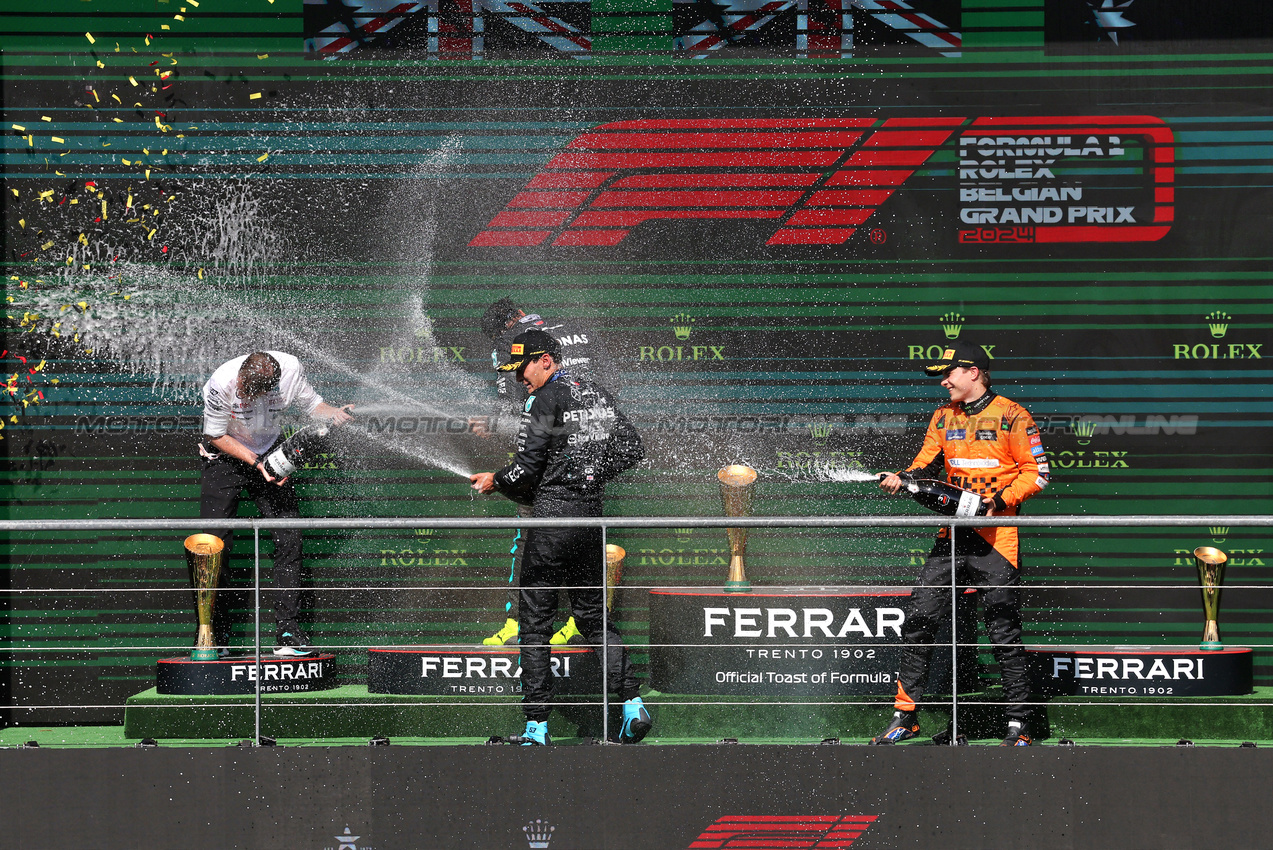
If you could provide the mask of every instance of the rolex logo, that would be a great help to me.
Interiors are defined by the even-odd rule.
[[[693,530],[692,528],[675,528],[674,533],[679,542],[687,540],[691,537]]]
[[[430,528],[418,528],[414,530],[415,536],[430,537],[434,534],[434,529]]]
[[[1231,528],[1227,527],[1218,526],[1216,527],[1209,527],[1208,531],[1213,535],[1213,540],[1218,543],[1224,542]]]
[[[695,318],[683,312],[672,317],[671,321],[676,339],[681,340],[686,340],[689,338]]]
[[[833,425],[830,423],[822,423],[816,422],[809,424],[808,428],[812,439],[816,445],[825,445],[833,430]]]
[[[542,850],[549,847],[552,833],[555,832],[556,827],[541,819],[537,819],[522,827],[532,850]]]
[[[1214,311],[1205,317],[1210,332],[1213,338],[1223,338],[1226,334],[1229,326],[1228,322],[1232,320],[1232,316],[1222,311]]]
[[[1073,431],[1079,438],[1079,444],[1084,445],[1088,444],[1095,431],[1096,424],[1093,420],[1081,419],[1073,424]]]
[[[966,318],[960,314],[954,312],[950,312],[941,317],[941,323],[943,331],[947,339],[953,340],[958,338]]]

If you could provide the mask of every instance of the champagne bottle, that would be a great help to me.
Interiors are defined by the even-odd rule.
[[[313,452],[318,441],[329,432],[329,423],[312,423],[298,430],[276,449],[263,459],[264,468],[274,478],[287,478],[303,463],[305,455]]]
[[[947,516],[964,517],[983,516],[987,514],[988,506],[979,494],[938,480],[917,478],[907,473],[899,473],[906,489],[917,503],[933,511]]]

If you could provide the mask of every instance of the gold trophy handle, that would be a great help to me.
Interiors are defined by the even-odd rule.
[[[213,613],[220,574],[223,565],[225,544],[220,538],[210,534],[200,533],[188,537],[185,541],[186,558],[194,594],[198,627],[195,645],[190,658],[197,661],[215,661],[218,657],[212,626]]]

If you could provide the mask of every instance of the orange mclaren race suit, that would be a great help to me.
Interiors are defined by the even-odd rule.
[[[999,671],[1009,720],[1028,721],[1030,692],[1026,656],[1021,640],[1019,547],[1016,527],[961,528],[952,542],[950,528],[943,526],[912,591],[903,632],[904,643],[895,708],[914,712],[927,683],[936,627],[950,616],[952,552],[958,586],[975,586]],[[994,498],[996,515],[1014,516],[1023,502],[1047,486],[1051,470],[1037,428],[1030,414],[1020,405],[990,391],[969,404],[950,402],[933,413],[920,451],[906,471],[935,477],[937,464],[942,463],[949,483]]]

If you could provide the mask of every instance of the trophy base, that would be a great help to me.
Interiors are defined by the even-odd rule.
[[[1199,644],[1199,649],[1203,651],[1220,651],[1226,649],[1222,641],[1213,641],[1205,640]]]
[[[726,581],[723,587],[725,593],[750,593],[752,589],[750,582],[746,580],[740,581]]]

